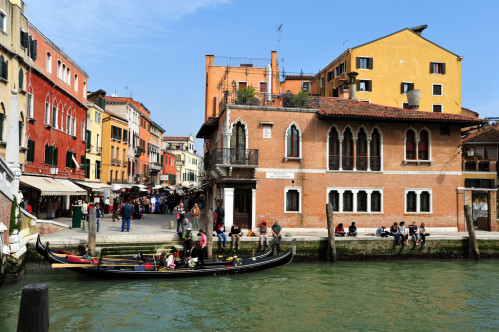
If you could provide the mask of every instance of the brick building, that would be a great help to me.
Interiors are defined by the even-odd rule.
[[[176,168],[177,157],[173,154],[166,151],[162,150],[162,173],[161,184],[165,184],[169,186],[175,186],[177,183],[177,166]]]
[[[219,198],[224,200],[226,227],[237,221],[242,227],[256,228],[262,220],[279,220],[284,227],[305,228],[322,228],[326,226],[325,203],[331,203],[335,212],[335,223],[343,222],[347,226],[354,220],[359,228],[373,228],[401,221],[422,223],[451,230],[463,229],[463,192],[460,188],[462,179],[460,148],[462,127],[481,123],[480,119],[451,114],[426,112],[377,105],[349,99],[323,97],[314,99],[308,108],[296,108],[289,103],[284,107],[226,105],[220,112],[220,116],[204,124],[196,137],[205,139],[205,151],[206,193],[208,206],[214,207],[214,199]]]

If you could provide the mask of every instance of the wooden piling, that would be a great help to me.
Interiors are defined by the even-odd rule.
[[[333,213],[333,209],[330,203],[329,202],[326,206],[327,223],[328,235],[329,253],[329,257],[332,262],[336,262],[337,258],[336,250],[335,245],[335,234],[334,230]]]
[[[473,255],[475,259],[480,259],[480,254],[476,237],[474,229],[474,226],[472,218],[471,209],[469,205],[465,205],[464,207],[466,223],[467,228],[469,236],[469,240],[468,253],[470,256]]]
[[[96,239],[96,207],[94,207],[89,210],[88,217],[88,225],[89,230],[88,241],[87,240],[89,251],[90,249],[90,256],[94,257],[95,255]]]
[[[23,288],[19,312],[17,330],[18,332],[45,331],[49,331],[49,311],[48,288],[46,284],[35,284],[33,285],[28,285]]]
[[[207,238],[207,255],[208,255],[207,259],[212,259],[213,238],[213,218],[212,209],[207,207],[206,212],[206,217],[205,230]]]

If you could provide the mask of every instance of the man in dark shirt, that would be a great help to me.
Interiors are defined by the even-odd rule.
[[[273,226],[272,227],[272,235],[274,239],[274,247],[275,245],[277,247],[277,251],[278,255],[280,253],[280,249],[282,237],[281,233],[282,229],[283,228],[279,225],[279,221],[277,220],[275,220],[275,222]]]
[[[121,208],[122,220],[122,228],[121,232],[124,232],[126,227],[126,231],[129,232],[130,228],[130,220],[132,216],[134,209],[129,203],[130,202],[126,202],[126,204]]]
[[[242,235],[241,230],[239,227],[238,223],[237,223],[231,227],[231,230],[229,235],[231,236],[231,243],[230,250],[232,250],[233,246],[234,242],[235,244],[235,251],[239,250],[238,249],[240,237]]]

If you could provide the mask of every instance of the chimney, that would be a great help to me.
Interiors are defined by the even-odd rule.
[[[208,67],[214,65],[214,55],[206,55],[206,72],[208,71]]]
[[[349,78],[349,86],[350,84],[349,93],[349,99],[357,100],[356,93],[356,78],[358,74],[357,72],[351,72],[347,74]]]
[[[415,110],[419,110],[420,101],[421,95],[421,90],[417,89],[419,90],[408,90],[406,93],[408,101],[409,107],[409,109]]]

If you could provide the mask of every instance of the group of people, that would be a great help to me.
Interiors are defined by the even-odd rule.
[[[376,230],[376,236],[383,237],[394,236],[395,245],[401,245],[408,246],[408,240],[410,236],[412,238],[416,246],[420,245],[420,243],[426,247],[426,237],[430,235],[427,231],[426,227],[424,222],[418,227],[415,221],[412,222],[412,224],[406,227],[404,220],[399,223],[396,222],[391,226],[389,231],[385,231],[386,227],[383,225]],[[334,232],[336,237],[354,236],[358,236],[357,229],[355,222],[352,222],[348,229],[348,233],[344,231],[343,223],[339,223],[335,228]]]

